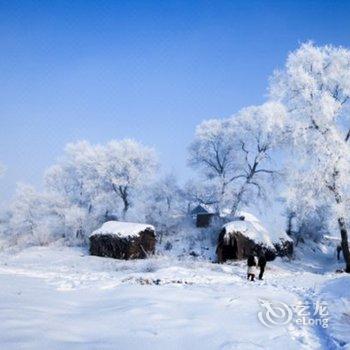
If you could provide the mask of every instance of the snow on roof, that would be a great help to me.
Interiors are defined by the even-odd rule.
[[[213,209],[208,205],[202,204],[198,204],[196,207],[191,210],[191,214],[193,215],[205,213],[214,213]]]
[[[92,232],[91,236],[97,234],[111,234],[116,235],[120,237],[125,237],[138,236],[140,232],[144,231],[147,229],[153,230],[154,232],[154,228],[152,225],[136,223],[127,222],[113,221],[107,221],[98,229],[93,232]]]
[[[225,230],[226,228],[226,233],[223,239],[228,239],[227,235],[229,235],[235,232],[239,232],[243,234],[257,243],[261,243],[272,248],[274,243],[278,242],[282,239],[287,241],[291,240],[285,232],[275,233],[268,232],[258,219],[253,215],[249,213],[245,212],[239,212],[237,216],[244,216],[245,220],[238,220],[232,221],[224,225]]]

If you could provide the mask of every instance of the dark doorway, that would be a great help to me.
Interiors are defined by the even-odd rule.
[[[211,223],[214,216],[214,214],[208,213],[200,213],[198,214],[197,215],[196,226],[201,228],[208,227]]]
[[[225,261],[230,260],[237,259],[237,242],[236,238],[230,238],[229,244],[228,245],[224,244],[222,247],[222,260]]]

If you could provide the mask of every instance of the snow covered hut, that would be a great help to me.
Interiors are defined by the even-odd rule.
[[[230,222],[224,225],[219,235],[216,253],[217,253],[218,262],[223,262],[234,259],[242,259],[247,258],[250,254],[254,253],[258,254],[263,251],[265,253],[267,260],[273,260],[277,256],[291,256],[293,253],[293,242],[289,236],[285,233],[275,234],[269,233],[256,217],[249,213],[241,212],[238,219]]]
[[[149,254],[153,254],[155,250],[155,246],[156,240],[154,227],[150,225],[144,224],[126,222],[112,221],[108,221],[90,235],[90,254],[93,255],[127,260],[132,259],[145,258]]]

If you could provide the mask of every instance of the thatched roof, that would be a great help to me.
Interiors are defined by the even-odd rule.
[[[133,237],[137,236],[144,231],[149,230],[154,232],[155,230],[153,226],[148,224],[133,223],[129,222],[111,221],[107,221],[98,229],[92,232],[90,236],[100,234],[106,234],[115,235],[121,238]]]

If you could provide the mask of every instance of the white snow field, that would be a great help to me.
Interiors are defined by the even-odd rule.
[[[52,246],[29,248],[17,253],[1,253],[0,258],[0,349],[9,349],[218,349],[350,349],[350,276],[333,272],[337,266],[331,254],[318,263],[303,259],[290,262],[279,260],[268,264],[265,281],[248,282],[245,278],[245,267],[243,262],[221,265],[193,259],[178,260],[172,257],[158,256],[145,260],[125,261],[89,256],[84,249]],[[328,302],[329,328],[318,325],[302,325],[292,321],[285,325],[264,326],[257,317],[262,308],[259,299],[295,305],[314,302],[319,298]]]

